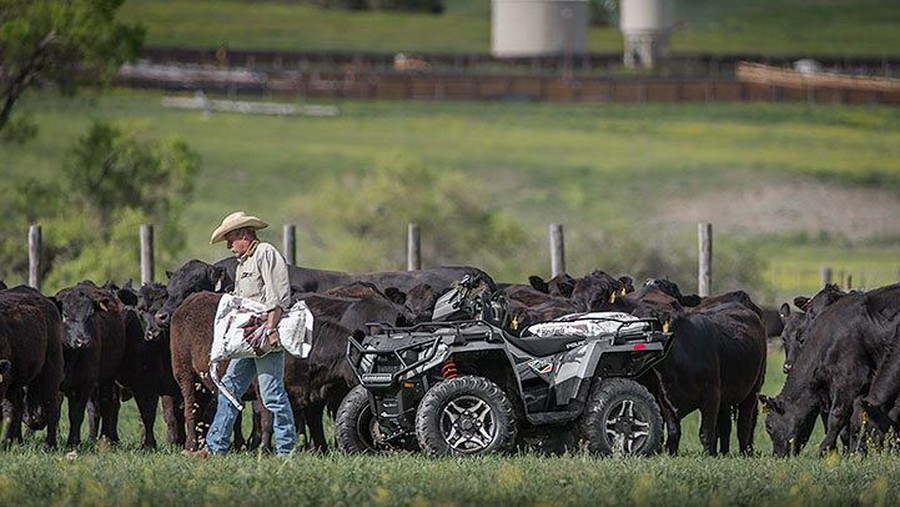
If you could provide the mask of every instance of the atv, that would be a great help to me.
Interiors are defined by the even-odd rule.
[[[337,446],[348,453],[371,453],[393,450],[421,450],[430,455],[481,455],[511,451],[525,442],[545,442],[569,434],[594,454],[651,455],[662,447],[663,421],[656,400],[644,386],[635,380],[665,356],[672,340],[667,327],[655,319],[643,319],[620,313],[577,314],[530,326],[516,335],[501,292],[492,293],[486,281],[466,276],[437,300],[431,322],[408,327],[368,324],[368,333],[358,332],[348,340],[347,358],[360,383],[343,400],[336,419]]]

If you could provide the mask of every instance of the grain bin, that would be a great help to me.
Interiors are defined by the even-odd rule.
[[[492,0],[492,54],[497,57],[571,56],[586,53],[586,47],[588,16],[587,0]]]
[[[673,0],[621,0],[620,9],[620,27],[624,40],[624,64],[630,67],[639,66],[650,68],[656,65],[667,44],[673,25]]]

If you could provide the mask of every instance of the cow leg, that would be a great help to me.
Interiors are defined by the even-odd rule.
[[[720,390],[716,385],[704,400],[700,408],[701,418],[699,433],[699,438],[706,454],[713,456],[716,454],[716,443],[717,433],[716,428],[719,415],[720,405]]]
[[[232,448],[236,450],[242,450],[246,449],[248,444],[246,439],[243,434],[242,422],[243,410],[237,413],[233,425],[233,439]]]
[[[156,442],[154,432],[154,428],[157,408],[159,403],[159,397],[155,390],[142,390],[134,390],[134,398],[139,411],[142,427],[142,448],[151,450],[156,448]]]
[[[198,443],[197,430],[196,424],[197,424],[199,405],[197,404],[193,382],[188,381],[179,383],[182,391],[185,438],[185,449],[189,451],[196,451]]]
[[[119,442],[119,437],[117,429],[118,415],[120,404],[118,397],[118,388],[112,380],[102,383],[99,389],[99,405],[101,424],[101,428],[100,435],[107,438],[110,442],[115,444]]]
[[[259,431],[259,441],[256,446],[262,446],[265,451],[272,451],[273,425],[273,417],[271,411],[269,411],[259,397],[254,403],[254,423]]]
[[[825,438],[824,437],[819,450],[820,455],[825,455],[836,448],[836,443],[841,431],[847,427],[852,414],[853,399],[851,394],[846,394],[839,392],[832,395],[832,402],[827,421]]]
[[[717,435],[716,442],[713,446],[718,445],[718,453],[724,455],[730,453],[730,442],[732,427],[731,412],[730,407],[726,406],[720,408],[716,427]]]
[[[323,417],[325,405],[324,402],[318,402],[307,406],[304,410],[305,419],[310,431],[310,438],[312,442],[312,448],[315,452],[324,453],[328,451],[328,446],[324,432]]]
[[[757,423],[759,410],[758,407],[758,393],[754,391],[751,395],[741,402],[737,409],[737,434],[739,447],[741,454],[748,456],[754,454],[754,435]]]
[[[60,414],[60,407],[58,387],[45,380],[39,383],[38,390],[42,409],[45,416],[46,429],[47,433],[45,442],[47,447],[51,449],[55,449],[57,445],[58,433]]]
[[[81,426],[84,420],[85,412],[91,393],[91,388],[81,388],[67,395],[68,402],[69,424],[69,434],[67,440],[67,447],[77,447],[81,442],[80,434]]]
[[[100,421],[100,417],[98,408],[97,391],[96,388],[88,399],[86,407],[88,422],[88,441],[92,446],[96,443],[98,436]]]
[[[167,428],[167,443],[183,447],[185,442],[185,428],[184,423],[183,400],[181,395],[174,396],[170,395],[161,396],[163,415]]]
[[[7,392],[5,407],[3,412],[7,412],[8,420],[4,440],[4,447],[7,447],[14,443],[23,443],[21,428],[21,424],[24,407],[24,392],[22,388],[17,388]]]

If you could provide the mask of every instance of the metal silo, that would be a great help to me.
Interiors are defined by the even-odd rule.
[[[492,54],[498,57],[563,56],[582,54],[586,52],[588,9],[586,0],[492,0]]]
[[[638,65],[648,68],[655,66],[668,41],[673,25],[673,0],[621,0],[620,7],[620,28],[623,34],[624,42],[624,62],[626,66],[632,67]]]

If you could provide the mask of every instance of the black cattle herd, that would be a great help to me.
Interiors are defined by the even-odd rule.
[[[794,311],[785,303],[778,312],[759,308],[743,290],[704,298],[683,294],[673,282],[652,278],[636,289],[629,277],[614,278],[600,269],[580,278],[563,275],[547,281],[533,275],[527,284],[493,284],[504,296],[511,317],[506,324],[514,335],[532,324],[575,312],[616,311],[661,319],[673,333],[673,344],[665,359],[639,379],[656,397],[666,424],[666,446],[669,453],[678,452],[682,418],[695,411],[700,411],[700,441],[707,455],[728,453],[734,425],[740,453],[751,454],[760,405],[776,456],[798,453],[807,442],[818,418],[827,428],[819,452],[836,450],[839,438],[848,452],[867,451],[900,425],[900,285],[847,293],[830,284],[812,298],[796,297]],[[214,314],[221,295],[232,288],[236,259],[229,258],[212,265],[193,259],[168,276],[168,285],[152,283],[136,289],[83,281],[48,298],[30,287],[7,288],[0,281],[0,395],[7,424],[4,445],[23,442],[23,424],[31,431],[46,431],[46,445],[56,447],[62,401],[68,400],[69,431],[65,446],[74,447],[82,443],[82,423],[88,414],[88,441],[93,444],[99,436],[117,443],[119,404],[133,397],[141,417],[143,448],[156,448],[153,427],[161,399],[169,443],[195,451],[214,415],[216,389],[208,373]],[[305,432],[309,449],[322,452],[329,447],[322,422],[326,409],[333,415],[343,398],[357,382],[345,358],[348,337],[371,321],[403,326],[430,321],[436,299],[466,274],[491,278],[476,267],[444,267],[424,270],[354,274],[290,266],[290,278],[294,298],[304,300],[314,315],[313,348],[306,360],[285,355],[285,382],[300,431]],[[249,449],[271,446],[271,419],[251,388],[244,400],[252,403],[253,430],[245,439],[239,419],[234,428],[234,447]],[[760,394],[765,379],[767,338],[780,335],[784,343],[786,380],[780,395],[771,398]]]

